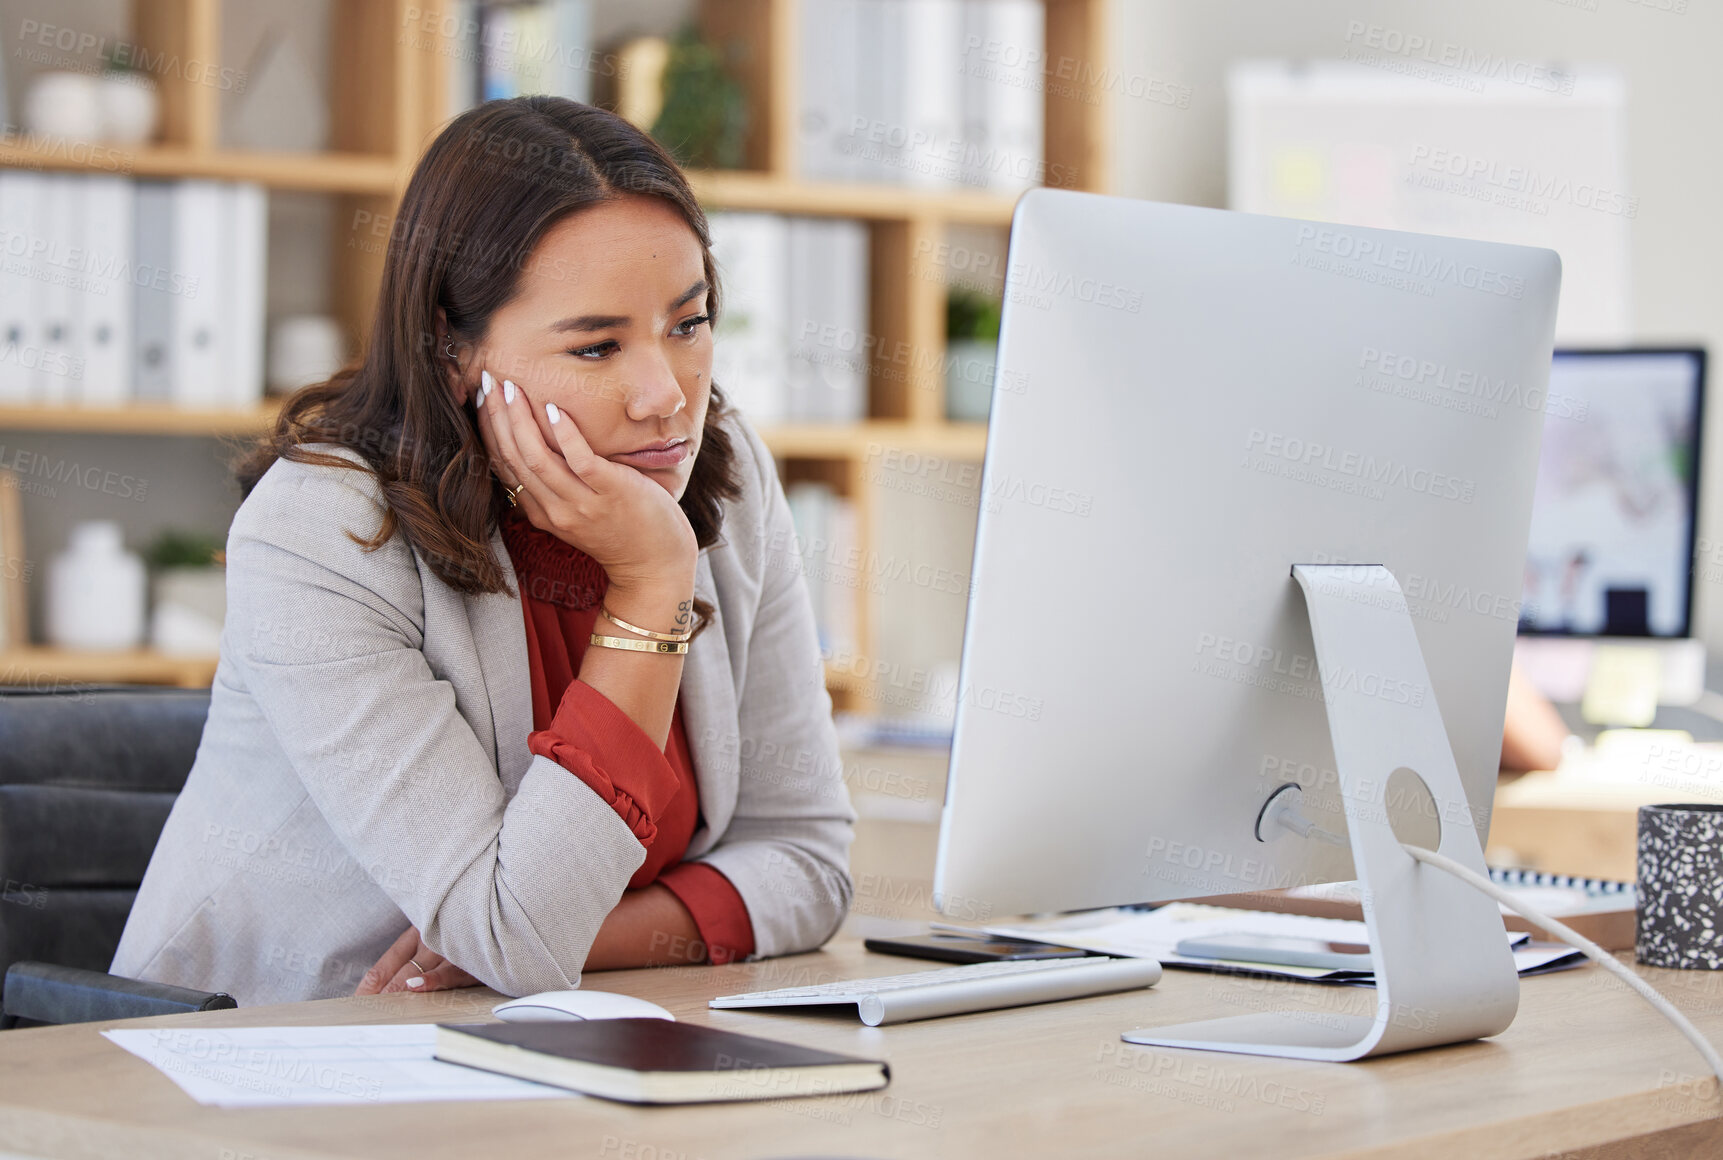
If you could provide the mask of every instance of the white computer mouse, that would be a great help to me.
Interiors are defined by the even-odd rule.
[[[596,1019],[653,1018],[675,1021],[672,1014],[651,1002],[627,995],[585,990],[562,990],[535,994],[507,1001],[492,1008],[492,1013],[500,1019],[513,1022],[548,1021],[572,1021]]]

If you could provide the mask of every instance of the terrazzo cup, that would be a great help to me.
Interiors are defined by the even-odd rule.
[[[1657,967],[1716,970],[1723,969],[1723,806],[1704,804],[1671,804],[1640,807],[1638,818],[1638,906],[1636,952],[1639,963]]]

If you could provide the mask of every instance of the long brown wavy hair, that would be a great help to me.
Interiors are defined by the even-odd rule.
[[[470,594],[506,591],[503,568],[490,549],[490,532],[504,511],[503,486],[492,471],[471,404],[461,404],[449,388],[445,333],[458,343],[476,343],[486,334],[493,313],[514,296],[521,273],[543,235],[566,216],[605,200],[634,194],[659,198],[676,208],[700,242],[711,318],[719,316],[719,285],[705,216],[676,162],[654,139],[615,114],[561,98],[535,96],[487,102],[458,116],[435,139],[415,169],[389,234],[375,317],[362,358],[326,382],[301,389],[286,402],[273,428],[233,465],[245,495],[278,459],[371,471],[380,483],[387,510],[374,538],[353,537],[369,550],[379,547],[399,530],[444,583]],[[729,433],[720,425],[727,405],[714,382],[699,451],[680,504],[703,548],[717,542],[724,500],[740,495]],[[321,442],[357,452],[365,464],[307,448]],[[439,306],[447,317],[446,333],[436,326]]]

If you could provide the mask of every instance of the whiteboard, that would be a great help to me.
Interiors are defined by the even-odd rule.
[[[1356,61],[1239,61],[1229,71],[1229,206],[1236,210],[1552,248],[1564,259],[1556,341],[1561,345],[1620,345],[1630,338],[1630,235],[1639,207],[1627,188],[1624,137],[1626,83],[1609,69],[1505,68],[1477,76],[1464,68],[1379,54]]]

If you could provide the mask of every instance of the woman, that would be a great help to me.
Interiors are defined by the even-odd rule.
[[[375,322],[361,363],[289,401],[273,433],[239,468],[246,497],[228,534],[228,614],[203,743],[148,868],[111,969],[117,974],[232,993],[243,1005],[483,983],[512,996],[577,986],[584,970],[774,955],[814,948],[835,933],[851,899],[847,860],[852,827],[806,589],[793,563],[791,519],[767,451],[710,380],[718,287],[704,217],[681,173],[661,147],[617,116],[561,99],[535,97],[486,103],[451,122],[416,167],[390,238]]]

